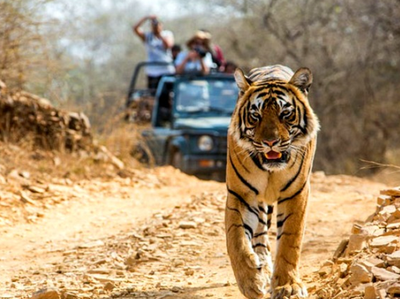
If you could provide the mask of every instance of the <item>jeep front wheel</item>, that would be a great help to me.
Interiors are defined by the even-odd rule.
[[[177,151],[173,153],[171,164],[176,168],[182,170],[183,164],[183,159],[182,155],[180,151]]]

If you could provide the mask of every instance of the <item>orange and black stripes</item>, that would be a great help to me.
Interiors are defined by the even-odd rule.
[[[242,183],[246,186],[257,195],[259,194],[259,191],[246,180],[239,172],[235,166],[230,155],[229,156],[229,161],[231,164],[232,168],[233,168],[236,175]]]
[[[291,295],[301,295],[300,298],[306,298],[307,292],[305,287],[297,284],[301,282],[297,272],[305,220],[305,213],[309,192],[309,179],[316,142],[316,133],[319,127],[318,120],[309,105],[307,97],[309,88],[312,82],[312,73],[306,68],[301,68],[294,74],[289,68],[279,65],[252,69],[247,76],[239,69],[235,71],[235,78],[240,91],[236,108],[232,116],[228,137],[227,176],[227,201],[225,213],[225,226],[228,252],[239,289],[249,298],[259,298],[266,291],[261,279],[256,279],[258,275],[268,275],[266,281],[271,280],[271,298],[281,298],[281,290],[289,285]],[[272,262],[268,232],[271,226],[274,204],[276,204],[277,245],[275,267]],[[290,285],[296,282],[296,288]]]
[[[304,162],[304,158],[303,160],[302,158],[301,163],[297,171],[292,178],[289,179],[286,184],[280,191],[281,192],[283,192],[290,188],[290,187],[296,180],[299,176],[302,171]]]
[[[307,181],[304,182],[304,183],[299,190],[298,190],[292,195],[288,197],[283,198],[279,198],[277,202],[278,202],[278,206],[279,205],[285,202],[295,198],[297,196],[303,191],[307,183]]]

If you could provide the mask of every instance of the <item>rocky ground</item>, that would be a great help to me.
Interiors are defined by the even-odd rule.
[[[107,298],[243,298],[236,285],[226,252],[223,220],[226,188],[223,183],[204,181],[185,175],[170,166],[146,170],[130,157],[132,128],[128,126],[119,126],[108,138],[111,152],[92,138],[89,120],[82,114],[57,110],[46,100],[21,91],[11,93],[0,80],[0,139],[8,143],[0,142],[0,299],[13,298],[48,299]],[[400,190],[368,180],[349,176],[325,176],[323,172],[312,173],[312,193],[309,204],[306,230],[302,253],[301,273],[310,293],[310,298],[362,298],[369,299],[398,298],[400,294],[400,216]],[[272,229],[270,242],[274,243],[276,232]],[[393,180],[393,173],[388,173],[393,183],[397,186],[399,181]]]
[[[0,246],[0,298],[179,298],[243,298],[238,291],[226,254],[223,224],[225,193],[224,183],[205,181],[185,175],[171,167],[151,169],[120,170],[114,164],[98,169],[91,166],[71,170],[61,168],[58,172],[48,172],[44,164],[39,168],[32,168],[32,163],[38,163],[37,155],[30,154],[11,166],[3,160],[0,164],[0,232],[2,239]],[[396,284],[384,283],[398,278],[398,240],[399,199],[393,195],[381,195],[379,201],[380,207],[375,214],[379,192],[385,185],[349,176],[326,176],[320,172],[312,175],[312,190],[302,257],[301,271],[312,298],[364,298],[364,293],[373,292],[378,296],[383,288],[387,295],[395,294]],[[18,156],[18,148],[6,146],[8,155]],[[43,160],[53,165],[57,157],[43,155]],[[346,244],[350,236],[350,243],[334,255],[340,244]],[[68,158],[60,158],[59,164],[67,163]],[[270,237],[274,240],[274,229]]]
[[[395,188],[381,190],[377,202],[376,211],[364,222],[357,222],[353,224],[352,233],[348,239],[344,239],[338,247],[332,259],[325,262],[318,272],[324,281],[324,285],[316,293],[322,298],[363,298],[367,299],[386,298],[400,298],[400,188]]]

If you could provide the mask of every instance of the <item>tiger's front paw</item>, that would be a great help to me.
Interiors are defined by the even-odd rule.
[[[266,281],[263,275],[262,270],[257,269],[249,272],[249,269],[244,269],[243,273],[238,275],[237,280],[238,286],[240,290],[244,296],[250,299],[259,299],[263,298],[266,294]]]
[[[307,298],[308,294],[306,286],[301,282],[295,282],[297,283],[288,284],[281,286],[276,287],[272,292],[272,296],[271,299],[276,299],[303,298]]]
[[[232,259],[232,264],[238,286],[243,295],[250,299],[260,298],[264,298],[267,292],[266,289],[267,283],[269,283],[270,279],[266,274],[261,264],[257,255],[252,253],[248,255],[241,258],[239,258],[234,261]]]

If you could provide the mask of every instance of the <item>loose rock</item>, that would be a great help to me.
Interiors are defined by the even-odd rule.
[[[58,291],[49,289],[43,289],[36,292],[32,295],[31,299],[60,299],[60,295]]]
[[[179,228],[186,229],[192,229],[197,227],[197,226],[196,222],[188,221],[183,221],[179,223]]]

